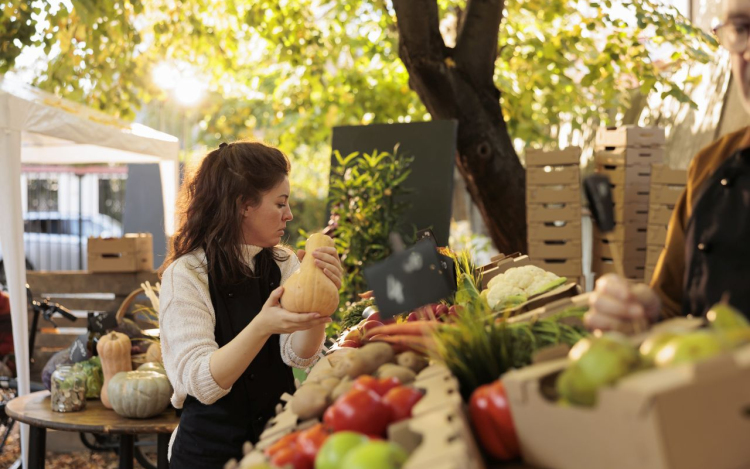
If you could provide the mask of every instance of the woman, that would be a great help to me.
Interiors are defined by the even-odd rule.
[[[688,172],[687,186],[673,212],[669,225],[665,249],[657,265],[650,287],[642,284],[633,286],[617,275],[606,275],[597,282],[586,321],[592,329],[619,329],[631,321],[645,319],[651,322],[677,315],[704,315],[713,304],[725,299],[750,319],[750,210],[750,126],[719,139],[700,151],[691,162]],[[730,53],[733,75],[738,84],[742,103],[746,111],[750,113],[750,0],[723,0],[723,21],[715,30],[720,43]]]
[[[181,225],[173,239],[169,255],[161,270],[160,314],[161,346],[166,372],[174,388],[172,404],[181,411],[180,425],[173,435],[170,447],[172,468],[222,468],[230,458],[241,458],[243,442],[256,442],[284,392],[294,393],[294,380],[290,366],[305,368],[312,364],[321,349],[329,319],[316,313],[291,313],[279,307],[284,283],[299,267],[304,251],[297,256],[278,245],[292,216],[290,208],[289,160],[278,150],[253,141],[222,145],[208,154],[193,177],[185,183]],[[323,248],[309,254],[315,256],[317,266],[340,288],[341,268],[335,248]]]

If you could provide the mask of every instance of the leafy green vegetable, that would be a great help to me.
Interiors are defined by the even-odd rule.
[[[355,326],[363,319],[362,313],[366,308],[375,304],[374,299],[365,299],[352,303],[343,313],[341,319],[341,325],[344,330]]]
[[[73,368],[76,371],[82,371],[86,377],[86,398],[99,398],[104,380],[100,357],[96,356],[85,361],[75,364]]]

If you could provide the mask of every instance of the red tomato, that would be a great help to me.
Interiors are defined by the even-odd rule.
[[[407,386],[399,386],[392,389],[385,394],[382,401],[390,408],[392,413],[394,422],[410,418],[412,415],[412,409],[415,405],[423,396],[422,392],[414,388]]]
[[[324,415],[324,423],[335,431],[349,430],[370,435],[384,435],[387,427],[391,422],[391,416],[389,408],[383,403],[381,398],[376,392],[366,389],[353,389],[340,397],[332,406],[327,409]]]
[[[355,380],[353,384],[353,389],[368,389],[376,392],[379,396],[383,396],[392,389],[400,386],[400,382],[396,377],[384,378],[375,378],[369,375],[362,375]]]
[[[361,345],[361,334],[360,330],[356,329],[353,329],[344,337],[344,341],[351,341],[356,342],[356,343]]]
[[[326,428],[324,424],[320,423],[310,428],[302,431],[301,431],[297,440],[299,451],[312,461],[314,461],[318,451],[330,434],[330,431]]]
[[[299,449],[298,445],[294,444],[284,448],[275,453],[270,459],[271,464],[279,468],[283,468],[290,465],[295,469],[314,469],[314,461],[305,456]]]
[[[289,446],[296,444],[297,438],[299,437],[300,431],[295,432],[291,433],[284,436],[275,442],[265,450],[266,456],[270,457],[281,450]]]
[[[502,381],[498,380],[492,383],[478,387],[471,395],[469,405],[471,420],[481,444],[487,452],[495,458],[504,461],[515,459],[520,455],[520,446],[514,425],[510,407]]]

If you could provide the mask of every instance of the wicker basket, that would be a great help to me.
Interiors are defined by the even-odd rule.
[[[137,296],[145,292],[143,288],[138,288],[129,294],[123,301],[116,314],[117,321],[120,323]],[[131,355],[132,369],[135,370],[141,365],[147,362],[146,353],[139,354]]]

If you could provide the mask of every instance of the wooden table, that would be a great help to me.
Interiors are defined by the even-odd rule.
[[[30,425],[29,469],[44,468],[45,460],[46,429],[91,433],[120,434],[119,465],[120,469],[133,469],[134,435],[157,434],[157,468],[168,468],[167,450],[171,434],[178,425],[179,419],[175,414],[174,410],[170,409],[158,416],[148,419],[129,419],[118,415],[112,410],[105,408],[99,400],[88,400],[84,411],[67,413],[52,412],[49,391],[40,391],[16,398],[7,403],[6,410],[8,416],[16,420]]]

